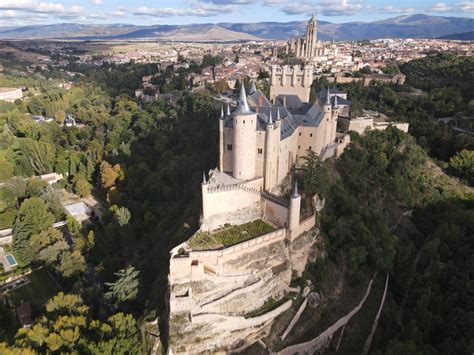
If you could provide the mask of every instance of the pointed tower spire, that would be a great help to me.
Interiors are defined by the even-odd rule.
[[[252,94],[256,92],[257,91],[256,84],[254,80],[252,80],[250,89],[249,94]]]
[[[226,114],[227,116],[231,116],[230,105],[228,102],[227,107]]]
[[[273,124],[272,113],[271,107],[269,111],[269,116],[268,123],[269,125]]]
[[[291,197],[293,198],[297,198],[301,196],[300,195],[298,192],[298,187],[297,180],[295,180],[294,189]]]
[[[204,171],[203,173],[203,178],[202,183],[203,185],[207,184],[206,177],[206,175]]]
[[[247,98],[245,90],[245,85],[243,84],[242,83],[241,88],[238,103],[236,111],[237,114],[252,114],[252,111],[251,111],[247,101]]]
[[[329,105],[331,104],[330,99],[330,90],[328,85],[327,89],[326,100],[326,104]]]
[[[338,96],[336,95],[335,94],[334,107],[334,108],[338,108],[338,99],[337,101]]]
[[[277,107],[277,116],[276,120],[279,121],[281,120],[280,111],[279,107]]]
[[[224,110],[223,105],[222,103],[221,108],[220,119],[223,119],[224,117]]]

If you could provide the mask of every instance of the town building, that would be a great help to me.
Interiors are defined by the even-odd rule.
[[[9,102],[13,102],[17,99],[21,99],[23,97],[23,93],[21,88],[14,88],[2,87],[4,88],[0,88],[0,100],[3,100]]]

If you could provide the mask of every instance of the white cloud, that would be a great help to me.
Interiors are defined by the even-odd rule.
[[[466,12],[470,13],[474,12],[474,2],[470,1],[466,1],[468,2],[462,2],[458,3],[455,5],[457,10],[461,12]]]
[[[104,1],[102,0],[89,0],[90,3],[94,5],[103,5]]]
[[[316,3],[307,1],[301,3],[297,3],[293,2],[288,4],[281,9],[283,12],[289,15],[308,14],[308,15],[315,14],[321,14],[327,16],[352,15],[362,10],[363,7],[361,2],[354,2],[354,3],[349,0],[324,0]]]
[[[273,6],[280,5],[285,1],[283,0],[264,0],[263,3],[266,6]]]
[[[379,12],[383,13],[394,14],[406,14],[415,12],[415,9],[413,8],[398,8],[391,6],[386,6],[382,8],[381,8]]]
[[[0,12],[0,18],[14,18],[18,16],[18,13],[13,10],[8,10]]]
[[[160,8],[140,7],[131,12],[135,15],[140,16],[167,17],[180,16],[193,16],[210,17],[218,15],[225,13],[230,13],[235,11],[235,7],[232,5],[217,5],[209,3],[196,3],[195,5],[189,8],[170,8],[172,7]]]
[[[434,4],[430,9],[431,12],[447,12],[451,11],[452,7],[451,7],[446,4],[442,2],[438,2]]]
[[[212,3],[218,5],[241,5],[252,4],[256,2],[255,0],[202,0],[200,1],[205,2]]]

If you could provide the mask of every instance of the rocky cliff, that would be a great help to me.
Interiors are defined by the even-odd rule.
[[[219,259],[215,259],[213,255],[216,251],[203,252],[180,256],[175,253],[176,265],[172,261],[170,268],[170,298],[169,347],[170,353],[197,353],[207,351],[229,351],[252,343],[265,336],[276,317],[289,309],[292,304],[291,298],[286,298],[293,273],[299,274],[303,271],[317,233],[314,230],[303,234],[291,242],[286,238],[285,230],[280,230],[268,236],[259,237],[243,246],[234,246],[232,250],[219,250],[220,255],[224,255]],[[182,270],[189,264],[192,265],[189,273]],[[184,244],[174,249],[183,248]]]

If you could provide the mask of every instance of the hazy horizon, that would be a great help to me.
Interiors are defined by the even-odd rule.
[[[399,0],[396,7],[391,0],[336,0],[304,1],[297,3],[287,0],[166,0],[157,2],[146,0],[131,1],[127,0],[55,0],[51,2],[38,0],[0,0],[0,27],[18,27],[28,25],[45,25],[65,23],[93,24],[97,25],[114,24],[136,25],[140,26],[153,25],[177,25],[227,22],[232,23],[281,22],[304,21],[314,14],[318,20],[336,23],[359,22],[371,22],[406,15],[419,14],[471,18],[474,11],[474,3],[470,1],[448,0],[444,1],[422,0],[417,1]]]

